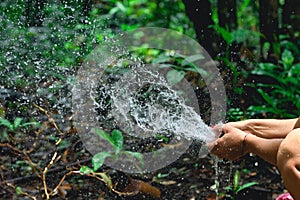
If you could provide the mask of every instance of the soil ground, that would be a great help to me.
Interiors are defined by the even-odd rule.
[[[127,174],[110,168],[105,166],[99,170],[107,173],[111,178],[116,189],[120,191],[124,190],[133,180],[144,183],[150,187],[149,191],[137,192],[133,195],[123,195],[117,194],[109,189],[104,183],[92,177],[77,174],[68,176],[64,181],[57,194],[49,199],[114,199],[119,200],[132,199],[164,199],[168,200],[185,199],[191,200],[198,199],[216,199],[216,194],[214,189],[217,179],[219,183],[218,189],[219,195],[219,199],[230,199],[234,195],[225,187],[232,187],[232,178],[234,170],[239,170],[240,174],[240,185],[254,181],[258,182],[258,184],[248,189],[243,190],[236,195],[234,199],[274,199],[279,194],[283,192],[283,186],[278,171],[272,166],[255,156],[248,155],[240,160],[233,163],[222,161],[218,162],[218,177],[216,177],[214,158],[209,155],[204,158],[197,158],[196,144],[194,145],[175,162],[168,166],[155,172],[147,174]],[[16,191],[13,187],[20,187],[22,191],[34,196],[38,199],[45,199],[45,195],[43,181],[35,175],[25,158],[8,147],[1,146],[0,149],[1,154],[0,159],[1,179],[0,188],[0,199],[30,199],[23,195],[18,195]],[[62,156],[59,162],[53,164],[48,170],[46,177],[48,189],[54,188],[68,171],[73,170],[78,170],[81,165],[91,166],[91,155],[85,150],[78,137],[74,135],[64,139],[73,143],[67,148],[62,149],[59,153]],[[49,161],[54,152],[50,150],[41,152],[31,152],[32,162],[36,162],[43,160]],[[160,198],[156,198],[155,191],[159,190],[161,194]]]

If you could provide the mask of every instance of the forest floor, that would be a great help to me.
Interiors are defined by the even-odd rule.
[[[57,150],[54,143],[45,138],[44,142],[37,144],[34,151],[26,153],[20,150],[18,145],[12,146],[3,143],[0,147],[0,162],[1,182],[0,199],[42,199],[46,199],[46,193],[51,194],[49,199],[114,199],[118,200],[133,199],[164,199],[168,200],[185,199],[191,200],[198,199],[206,199],[207,200],[216,199],[215,189],[216,185],[215,179],[219,181],[218,185],[219,199],[229,199],[235,195],[229,192],[228,187],[232,187],[232,178],[234,171],[239,170],[240,174],[239,185],[255,181],[259,183],[236,194],[234,199],[274,199],[279,194],[283,192],[283,186],[278,171],[272,166],[255,156],[246,156],[240,160],[233,163],[222,161],[218,162],[218,175],[216,175],[214,159],[209,155],[204,158],[198,158],[195,145],[193,146],[175,162],[164,168],[148,174],[128,174],[103,166],[99,171],[104,172],[111,177],[114,189],[112,190],[102,181],[93,177],[80,174],[71,174],[67,175],[68,172],[79,170],[80,166],[84,165],[91,166],[91,156],[85,149],[79,137],[74,133],[64,137],[64,142],[65,146]],[[58,192],[51,193],[56,187]],[[130,193],[123,193],[130,188]],[[42,135],[38,139],[43,140]],[[140,186],[145,187],[142,191]]]

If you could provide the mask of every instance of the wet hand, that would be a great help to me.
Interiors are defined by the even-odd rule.
[[[227,124],[223,126],[222,131],[224,135],[211,144],[209,144],[209,148],[211,149],[211,153],[219,157],[220,158],[224,158],[230,160],[235,160],[248,153],[246,149],[243,149],[244,144],[244,139],[247,134],[246,132],[232,126],[228,124]]]

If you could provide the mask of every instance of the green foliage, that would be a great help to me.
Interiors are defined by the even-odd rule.
[[[103,165],[105,160],[107,157],[111,157],[112,156],[111,153],[107,152],[100,152],[94,155],[92,160],[93,170],[96,171]]]
[[[203,76],[207,76],[208,74],[206,71],[200,68],[193,63],[196,62],[205,58],[204,55],[200,54],[187,56],[179,54],[172,52],[162,52],[155,58],[152,61],[153,64],[159,64],[160,69],[161,68],[170,68],[172,69],[167,72],[166,77],[167,79],[170,84],[173,85],[177,84],[179,82],[186,76],[187,72],[194,72]]]
[[[41,125],[37,122],[30,122],[22,123],[23,119],[18,117],[15,118],[13,122],[11,122],[8,120],[0,117],[0,125],[1,125],[7,128],[11,131],[14,132],[18,130],[19,128],[31,126],[39,126]]]
[[[102,172],[94,172],[96,171],[92,169],[87,166],[81,166],[80,170],[79,170],[81,174],[85,175],[89,175],[94,177],[99,176],[101,177],[103,182],[106,184],[109,189],[112,189],[113,187],[112,181],[110,177],[106,174]]]
[[[245,113],[239,108],[230,108],[227,112],[227,120],[230,121],[239,121],[244,119],[245,117]]]
[[[15,189],[15,191],[17,195],[21,195],[22,193],[22,188],[19,186],[18,185]]]
[[[250,106],[248,110],[255,115],[265,113],[274,117],[285,118],[290,118],[299,116],[300,112],[300,92],[299,88],[300,84],[300,63],[294,63],[295,58],[292,53],[292,52],[288,50],[284,50],[281,55],[281,59],[278,64],[268,63],[259,63],[257,67],[252,72],[252,74],[266,78],[271,80],[268,82],[264,82],[251,85],[257,88],[257,92],[261,95],[262,99],[259,103],[261,105],[257,105]]]
[[[143,154],[139,153],[140,152],[135,152],[124,150],[124,140],[122,132],[118,130],[113,130],[111,135],[108,133],[100,129],[95,129],[95,133],[101,138],[108,142],[114,148],[114,152],[100,152],[96,154],[93,156],[92,161],[93,169],[91,169],[87,167],[82,168],[82,173],[90,173],[90,169],[91,171],[95,172],[100,168],[102,167],[105,161],[105,159],[110,158],[117,158],[120,154],[124,154],[127,156],[136,158],[142,165],[143,163]]]
[[[87,166],[81,166],[80,171],[80,173],[85,174],[89,174],[94,172],[93,169],[92,169]]]
[[[232,192],[231,199],[235,199],[234,198],[237,194],[243,190],[248,188],[250,187],[258,184],[258,182],[249,182],[242,185],[240,185],[240,173],[237,169],[234,174],[233,180],[232,185],[233,183],[232,187],[228,186],[227,188],[226,186],[226,189]]]

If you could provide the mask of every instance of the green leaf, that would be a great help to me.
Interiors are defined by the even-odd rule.
[[[227,186],[226,185],[225,190],[232,191],[233,191],[233,188],[229,186]]]
[[[109,15],[113,15],[119,11],[120,9],[118,7],[114,7],[109,11]]]
[[[238,170],[236,170],[234,175],[233,182],[233,190],[236,192],[238,189],[239,188],[240,174]]]
[[[158,57],[153,59],[152,62],[153,64],[164,63],[171,60],[171,57],[165,54],[160,54]]]
[[[111,156],[112,155],[108,152],[100,152],[96,154],[95,154],[92,159],[93,171],[96,171],[103,165],[106,158]]]
[[[205,57],[201,54],[195,54],[197,55],[192,55],[185,58],[182,62],[182,64],[183,66],[188,65],[191,63],[195,62],[199,60],[203,60]]]
[[[291,86],[295,85],[296,86],[300,85],[299,84],[299,78],[293,77],[287,77],[286,80],[287,85]],[[281,90],[284,90],[285,91],[282,87]],[[291,92],[291,90],[287,90],[290,92]],[[292,83],[293,85],[291,85]]]
[[[228,44],[232,43],[233,42],[233,38],[231,34],[232,33],[228,31],[224,28],[218,25],[213,25],[214,29],[219,33],[220,33],[222,37],[226,42]]]
[[[271,48],[271,44],[269,42],[265,42],[263,45],[262,50],[263,57],[266,59],[268,55],[269,51]]]
[[[242,4],[238,10],[237,14],[238,16],[239,19],[245,11],[248,6],[250,2],[250,0],[244,0]]]
[[[18,129],[16,128],[20,127],[20,125],[23,120],[22,118],[17,117],[16,119],[15,117],[14,124],[14,129]]]
[[[15,189],[15,191],[17,195],[21,195],[22,193],[22,188],[19,186],[18,185]]]
[[[294,57],[291,51],[287,50],[283,50],[285,51],[283,52],[281,58],[285,67],[286,70],[288,70],[291,65],[292,65],[294,61]]]
[[[166,76],[166,77],[168,81],[171,85],[174,85],[179,82],[184,78],[185,74],[185,72],[183,71],[178,71],[174,69],[173,69],[169,71],[168,72]]]
[[[133,157],[137,158],[141,164],[144,164],[143,155],[143,154],[138,152],[126,151],[126,153]]]
[[[110,190],[111,188],[112,190],[113,184],[112,186],[112,181],[110,177],[104,173],[96,173],[99,174]]]
[[[32,126],[30,125],[35,126],[41,126],[41,124],[37,122],[26,122],[28,123],[24,123],[21,125],[19,126],[23,127]]]
[[[159,64],[159,68],[175,68],[178,67],[172,64]]]
[[[209,76],[208,75],[207,71],[205,71],[205,70],[200,68],[193,64],[190,64],[190,67],[186,68],[186,70],[195,72],[200,74],[205,77]]]
[[[165,178],[169,176],[169,174],[158,173],[157,176],[158,180],[159,179]]]
[[[94,172],[93,169],[89,168],[91,167],[85,166],[81,166],[80,171],[80,173],[85,174],[89,174]]]
[[[104,131],[100,129],[93,129],[93,131],[95,131],[98,136],[107,141],[113,146],[115,146],[114,141],[110,135]]]
[[[257,182],[251,182],[244,184],[237,189],[236,192],[236,193],[240,192],[240,191],[250,187],[254,185],[257,185],[259,183]]]
[[[126,7],[119,1],[116,2],[116,7],[118,7],[121,11],[125,13],[126,11]]]
[[[12,131],[14,130],[13,124],[8,120],[3,118],[0,118],[0,125],[2,125],[8,128]]]
[[[268,107],[264,105],[262,106],[250,106],[248,109],[248,111],[253,113],[256,114],[260,114],[265,112],[269,113],[278,114],[282,112],[284,112],[284,110],[275,109],[272,107]]]
[[[265,92],[261,89],[257,89],[258,93],[260,93],[263,98],[267,103],[273,107],[275,107],[274,101],[275,100],[270,97],[272,96],[270,96]]]
[[[300,63],[298,63],[294,65],[290,68],[290,73],[289,74],[290,76],[294,75],[298,75],[299,77],[300,73]]]
[[[253,70],[252,73],[258,75],[264,75],[269,72],[273,72],[277,70],[280,67],[276,65],[275,65],[272,63],[259,63],[258,67]]]
[[[114,142],[115,154],[118,154],[123,148],[124,139],[121,131],[117,130],[113,130],[112,133],[112,138]]]

